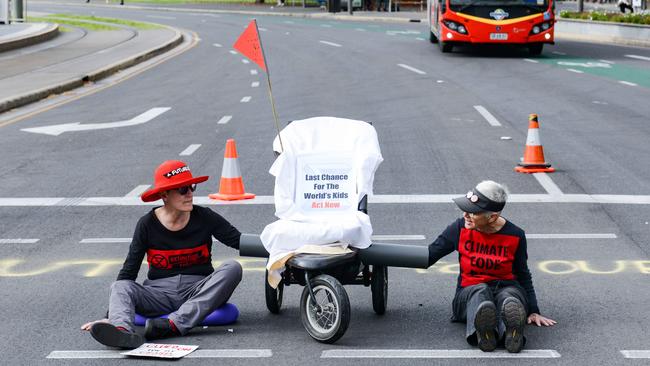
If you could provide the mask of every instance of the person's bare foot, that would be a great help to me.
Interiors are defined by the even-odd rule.
[[[109,319],[105,318],[103,319],[97,320],[86,323],[81,326],[81,330],[88,331],[89,331],[93,324],[98,323],[109,323]]]

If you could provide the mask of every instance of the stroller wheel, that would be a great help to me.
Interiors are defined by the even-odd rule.
[[[373,308],[376,314],[381,315],[385,313],[387,306],[388,279],[387,266],[374,265],[373,267],[371,283],[372,300]]]
[[[265,296],[267,309],[274,314],[279,314],[282,303],[283,295],[283,289],[284,285],[281,280],[276,289],[272,288],[269,284],[267,279],[268,277],[268,270],[264,278],[265,288]]]
[[[304,287],[300,301],[301,319],[303,325],[312,338],[320,342],[327,343],[333,343],[343,336],[347,329],[350,319],[350,306],[349,299],[345,290],[338,280],[331,276],[327,275],[320,275],[310,280],[314,296],[315,303],[313,303],[307,286]]]

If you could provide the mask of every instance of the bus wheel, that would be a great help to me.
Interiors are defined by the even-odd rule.
[[[442,53],[448,53],[452,52],[453,48],[453,44],[447,43],[449,42],[439,41],[438,45]]]
[[[430,42],[436,44],[434,43],[438,43],[438,39],[433,32],[430,32]]]
[[[544,44],[542,43],[537,43],[528,46],[530,55],[540,55],[542,52]]]

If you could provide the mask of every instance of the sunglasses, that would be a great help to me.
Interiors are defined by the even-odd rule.
[[[196,184],[194,184],[190,185],[181,187],[175,189],[178,193],[182,195],[186,195],[189,191],[193,192],[196,190],[197,186]]]

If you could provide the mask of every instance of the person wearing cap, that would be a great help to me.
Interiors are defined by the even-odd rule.
[[[226,303],[241,280],[242,274],[241,264],[233,260],[228,260],[215,269],[212,264],[212,236],[229,247],[238,249],[241,233],[220,215],[208,208],[194,205],[192,196],[197,184],[208,180],[207,176],[194,177],[186,163],[179,161],[165,161],[154,172],[154,187],[140,195],[143,202],[151,202],[162,199],[163,205],[152,209],[138,221],[126,259],[110,291],[108,318],[82,325],[82,330],[88,330],[97,341],[107,346],[130,349],[140,347],[145,338],[149,340],[184,335],[193,327],[201,323],[206,316]],[[136,312],[144,317],[154,317],[169,314],[168,319],[150,319],[146,321],[144,338],[134,331],[134,320]],[[149,266],[147,279],[141,284],[135,282],[145,254]]]
[[[541,326],[553,326],[555,321],[541,315],[527,262],[527,245],[524,231],[508,220],[501,216],[508,194],[505,187],[493,181],[483,181],[462,197],[453,200],[463,212],[463,217],[458,219],[446,228],[429,247],[429,267],[454,250],[458,251],[460,268],[456,291],[452,304],[452,322],[466,322],[466,338],[468,343],[487,352],[493,351],[499,343],[503,344],[509,353],[519,353],[525,344],[524,331],[525,323]]]

